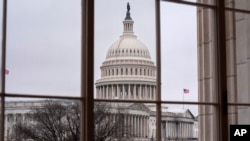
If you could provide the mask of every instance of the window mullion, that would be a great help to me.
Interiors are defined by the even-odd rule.
[[[156,137],[157,141],[161,141],[161,40],[160,36],[161,38],[160,30],[161,32],[160,25],[160,0],[156,0],[155,2],[155,6],[156,12],[155,11],[156,17],[156,54],[157,76],[157,80],[156,91],[157,97],[156,102],[157,100],[156,106],[157,115],[156,113],[157,120],[156,131]]]
[[[7,0],[3,0],[3,11],[2,28],[2,51],[1,56],[2,54],[1,71],[1,103],[1,118],[0,116],[1,122],[1,128],[0,126],[1,135],[0,140],[4,140],[4,136],[5,122],[5,78],[6,62],[6,44],[7,22]]]
[[[218,103],[218,107],[217,114],[219,125],[218,123],[219,129],[218,127],[219,138],[218,140],[224,141],[228,141],[228,127],[227,98],[227,90],[226,63],[226,52],[225,23],[225,7],[224,5],[225,1],[223,0],[217,0],[216,22],[217,40],[217,58],[216,62],[217,62],[216,66],[217,72],[217,85]]]
[[[82,41],[81,46],[82,44],[81,61],[81,100],[81,106],[81,113],[82,117],[81,122],[81,141],[90,141],[94,140],[94,114],[93,110],[94,106],[94,90],[93,92],[94,84],[94,0],[82,0],[82,31],[81,35]]]

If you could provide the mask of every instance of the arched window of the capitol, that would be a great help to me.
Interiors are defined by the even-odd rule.
[[[6,92],[13,94],[38,95],[69,96],[80,96],[80,73],[81,69],[80,65],[81,53],[81,0],[76,0],[72,1],[66,0],[46,0],[42,1],[38,0],[13,0],[8,1],[7,38],[6,71],[8,71],[6,77]]]

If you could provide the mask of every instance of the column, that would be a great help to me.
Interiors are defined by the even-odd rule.
[[[104,93],[105,95],[104,89],[105,91],[104,86],[102,86],[102,99],[104,99]]]
[[[169,122],[169,137],[171,137],[171,128],[172,130],[171,126],[171,122],[169,120],[168,124]]]
[[[125,96],[124,84],[122,86],[122,94],[124,100]]]
[[[113,84],[111,84],[111,98],[112,100],[114,96],[113,93]]]
[[[142,116],[142,137],[145,138],[145,128],[146,124],[145,123],[145,116]]]
[[[153,86],[149,85],[149,91],[150,91],[149,95],[150,95],[149,99],[152,100],[153,100],[152,93],[152,87]]]
[[[142,119],[141,121],[141,116],[139,116],[139,123],[140,127],[139,131],[140,133],[139,134],[141,138],[142,136],[142,121],[141,123]]]
[[[117,83],[116,88],[116,97],[119,97],[119,93],[118,89],[119,85]]]
[[[139,100],[141,100],[141,84],[139,84],[138,93]]]
[[[145,85],[142,85],[142,99],[145,99],[145,92],[146,94],[145,89]]]
[[[126,128],[127,136],[131,136],[130,131],[131,131],[131,127],[130,124],[131,126],[130,119],[130,115],[128,113],[127,118],[127,127]]]
[[[166,123],[166,128],[167,132],[166,130],[166,136],[169,137],[169,123],[170,122],[166,121],[167,125]]]
[[[136,98],[136,84],[134,84],[133,87],[133,96],[135,100]]]
[[[5,124],[4,134],[2,134],[3,132],[0,134],[3,136],[8,137],[9,136],[7,131],[8,129],[8,124],[10,124],[10,121],[8,121],[8,117],[11,117],[7,115],[10,115],[8,114],[5,115],[5,120],[4,124]]]
[[[141,131],[140,129],[141,133],[141,137],[144,137],[143,133],[144,135],[143,129],[144,131],[144,129],[143,116],[140,116],[141,124]]]
[[[127,132],[127,118],[126,120],[127,117],[125,113],[124,116],[124,125],[122,131],[123,129],[122,136],[125,136]]]
[[[107,84],[106,89],[106,99],[110,98],[109,97],[109,90],[108,92],[109,89]]]
[[[180,124],[179,131],[180,131],[179,135],[181,139],[183,136],[182,135],[183,131],[182,133],[182,128],[183,124],[182,126],[183,123],[182,122],[178,123]]]
[[[149,123],[149,117],[146,117],[146,135],[149,139],[150,138],[149,133],[149,125],[150,121]]]
[[[186,124],[184,121],[183,125],[184,137],[185,139],[187,137],[187,133]]]
[[[149,96],[148,85],[145,85],[145,91],[146,99],[149,99]]]
[[[137,134],[138,132],[137,136],[140,137],[140,125],[139,116],[137,116],[137,124],[138,126],[137,131],[138,131]]]
[[[131,99],[131,95],[130,84],[128,84],[128,99]]]
[[[135,115],[133,116],[134,126],[134,136],[137,136],[137,120]]]
[[[135,116],[131,115],[131,124],[132,130],[131,131],[131,135],[134,136],[135,130],[134,117]]]
[[[137,119],[138,130],[137,128],[138,132],[138,137],[140,137],[140,132],[141,134],[140,129],[141,129],[140,118],[138,114]]]
[[[186,129],[185,126],[186,128],[186,123],[184,121],[183,123],[183,137],[186,138]]]
[[[106,97],[106,86],[104,84],[103,88],[104,90],[104,94],[103,98],[105,99]]]
[[[98,89],[98,87],[96,87],[96,98],[99,98]]]
[[[120,87],[118,83],[117,88],[117,97],[120,98],[121,96]]]
[[[156,99],[156,86],[154,86],[153,89],[153,95],[155,101]]]

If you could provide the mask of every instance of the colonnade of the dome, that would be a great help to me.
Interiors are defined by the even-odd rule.
[[[136,66],[131,66],[132,65],[128,66],[113,66],[102,68],[101,73],[101,77],[118,76],[126,75],[126,76],[130,75],[131,76],[143,76],[156,77],[155,70],[156,72],[155,68],[151,67],[144,66],[140,67]]]
[[[117,48],[119,49],[114,49],[109,51],[107,55],[107,58],[118,56],[134,56],[143,57],[150,58],[150,55],[148,51],[143,49],[121,49]]]
[[[138,84],[134,83],[132,84],[114,84],[100,85],[96,87],[96,94],[97,98],[104,99],[117,99],[115,98],[122,99],[126,99],[145,100],[155,100],[156,98],[156,85],[149,84],[143,83],[145,84]]]

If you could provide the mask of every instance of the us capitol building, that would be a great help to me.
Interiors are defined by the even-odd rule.
[[[135,100],[139,101],[156,100],[156,67],[154,63],[151,59],[149,49],[140,41],[139,41],[133,31],[133,26],[134,22],[130,15],[130,7],[128,3],[126,16],[123,22],[123,33],[118,40],[111,45],[107,53],[106,58],[101,67],[101,79],[96,81],[96,98],[101,99]],[[163,140],[197,140],[197,123],[194,116],[192,114],[188,109],[169,109],[166,107],[162,107],[162,136]],[[135,140],[149,140],[149,138],[155,138],[156,134],[156,109],[155,105],[138,103],[121,103],[115,104],[127,110],[125,122],[132,126],[137,136]]]
[[[106,58],[101,67],[101,78],[96,81],[96,99],[110,99],[146,101],[149,100],[156,100],[156,67],[154,63],[151,59],[149,49],[140,41],[139,41],[133,31],[133,26],[134,22],[130,15],[130,7],[128,3],[126,16],[123,22],[124,29],[122,34],[119,39],[112,44],[107,53]],[[193,115],[188,109],[170,109],[167,107],[162,107],[162,141],[191,141],[198,140],[198,126],[196,118]],[[132,126],[134,130],[132,132],[136,135],[129,141],[150,141],[155,139],[156,135],[156,108],[154,104],[132,103],[117,103],[112,105],[112,108],[120,107],[118,108],[126,109],[125,122]],[[5,134],[6,140],[11,130],[11,126],[17,121],[24,121],[30,118],[29,108],[42,104],[34,101],[12,101],[10,102],[6,102],[6,117]]]

